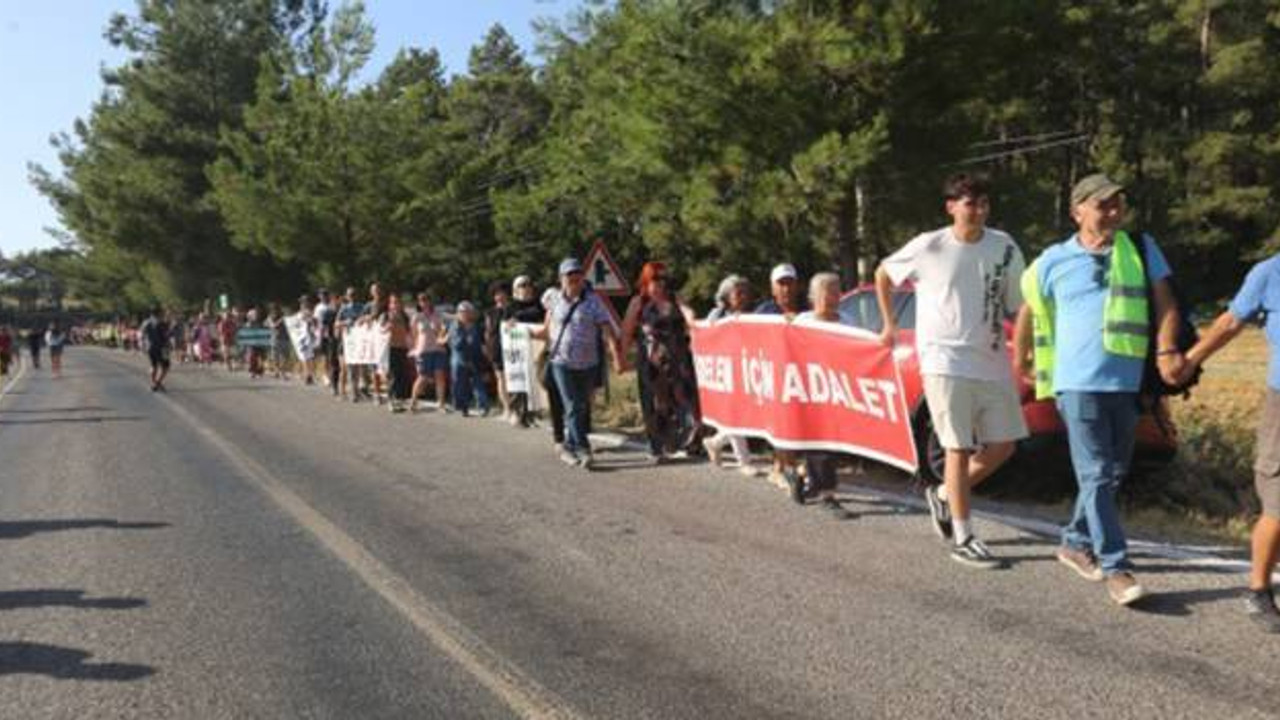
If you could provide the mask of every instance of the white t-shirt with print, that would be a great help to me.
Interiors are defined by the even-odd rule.
[[[1003,381],[1011,379],[1011,365],[1006,350],[1003,321],[1018,310],[1022,302],[1020,279],[1026,262],[1012,237],[1002,231],[985,228],[981,239],[973,244],[960,241],[949,226],[917,236],[883,262],[884,269],[895,285],[910,279],[915,284],[916,304],[916,342],[922,374],[963,377],[981,380]]]

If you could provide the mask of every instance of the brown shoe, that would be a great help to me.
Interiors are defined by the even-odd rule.
[[[1056,555],[1059,562],[1073,570],[1083,578],[1092,582],[1100,582],[1104,580],[1104,575],[1096,560],[1090,552],[1069,547],[1064,545],[1057,550]]]
[[[1130,572],[1124,571],[1107,576],[1105,580],[1108,592],[1112,600],[1123,606],[1127,606],[1144,597],[1147,593]]]

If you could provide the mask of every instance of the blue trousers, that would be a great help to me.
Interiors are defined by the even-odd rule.
[[[463,411],[470,409],[473,399],[477,401],[479,407],[483,412],[487,412],[489,408],[489,400],[484,382],[478,375],[473,365],[465,363],[452,363],[451,368],[451,381],[453,405],[456,410]]]
[[[1071,459],[1078,486],[1078,494],[1072,518],[1062,531],[1062,543],[1075,549],[1092,551],[1106,575],[1133,569],[1127,554],[1127,541],[1120,519],[1116,497],[1120,484],[1129,471],[1134,445],[1134,437],[1138,416],[1138,405],[1135,393],[1109,392],[1066,392],[1058,393],[1057,406],[1067,428]]]
[[[597,370],[593,367],[582,369],[573,369],[558,363],[553,363],[551,367],[556,386],[563,403],[565,415],[565,434],[564,449],[574,453],[590,451],[589,437],[590,425],[590,399]]]

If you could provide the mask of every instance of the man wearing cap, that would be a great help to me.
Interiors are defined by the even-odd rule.
[[[548,342],[548,357],[555,386],[561,397],[565,410],[565,438],[560,459],[570,465],[590,468],[593,459],[588,439],[590,401],[593,385],[600,363],[597,331],[604,331],[609,337],[612,356],[616,367],[622,368],[619,331],[612,316],[597,293],[587,288],[582,265],[576,258],[564,259],[559,268],[561,288],[552,298],[544,325],[531,334]]]
[[[891,287],[909,280],[915,282],[916,312],[915,338],[926,401],[935,432],[945,452],[944,484],[925,490],[935,533],[952,543],[951,557],[962,564],[986,570],[1001,564],[972,532],[969,507],[971,491],[1012,456],[1015,442],[1027,433],[1006,350],[1004,322],[1017,312],[1022,303],[1018,281],[1024,268],[1024,258],[1009,234],[985,226],[990,209],[988,184],[980,178],[961,173],[947,179],[942,190],[946,213],[953,219],[949,226],[919,235],[882,262],[876,273],[876,291],[884,323],[881,342],[892,346],[897,330]]]
[[[770,274],[771,290],[771,298],[761,302],[755,309],[755,314],[775,314],[793,317],[806,309],[798,291],[799,279],[795,266],[789,263],[783,263],[774,267]]]
[[[1138,414],[1138,395],[1149,345],[1154,342],[1160,374],[1174,384],[1186,363],[1176,346],[1178,315],[1168,278],[1172,272],[1154,240],[1148,236],[1135,237],[1121,229],[1125,212],[1123,188],[1104,174],[1092,174],[1080,180],[1071,192],[1071,213],[1079,232],[1045,250],[1022,275],[1022,292],[1026,303],[1018,316],[1016,361],[1020,372],[1035,384],[1037,398],[1054,398],[1066,426],[1071,459],[1079,490],[1073,515],[1063,531],[1057,559],[1089,581],[1104,582],[1112,600],[1127,606],[1145,596],[1144,588],[1135,580],[1116,501],[1116,491],[1129,469]]]
[[[755,310],[755,314],[782,315],[791,320],[807,308],[799,292],[799,278],[795,266],[789,263],[782,263],[775,266],[770,273],[771,297],[758,305]],[[799,472],[800,465],[798,453],[775,449],[772,468],[769,474],[769,480],[781,489],[789,491],[793,500],[800,504],[804,502],[805,490]]]

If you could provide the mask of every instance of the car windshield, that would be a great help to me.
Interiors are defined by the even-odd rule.
[[[867,290],[853,293],[842,299],[840,306],[840,313],[844,323],[877,333],[883,329],[883,320],[874,291]],[[898,320],[898,329],[915,330],[915,293],[898,291],[892,294],[892,300]]]

